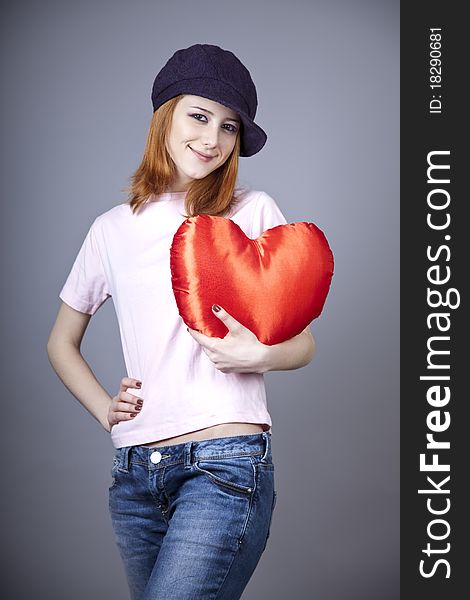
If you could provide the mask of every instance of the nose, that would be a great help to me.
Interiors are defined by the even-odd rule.
[[[220,133],[220,129],[217,127],[206,127],[201,141],[206,148],[212,148],[217,147]]]

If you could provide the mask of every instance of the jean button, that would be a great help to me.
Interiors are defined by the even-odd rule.
[[[157,451],[155,451],[150,455],[150,459],[153,464],[157,464],[161,461],[162,457],[161,453]]]

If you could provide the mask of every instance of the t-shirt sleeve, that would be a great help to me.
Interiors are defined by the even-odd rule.
[[[265,192],[261,192],[257,200],[255,205],[252,225],[251,238],[255,239],[261,235],[265,231],[278,225],[286,224],[287,221],[274,199]]]
[[[97,224],[96,218],[91,225],[73,264],[70,272],[58,297],[77,311],[93,315],[102,304],[110,297],[111,293],[103,267],[96,230]]]

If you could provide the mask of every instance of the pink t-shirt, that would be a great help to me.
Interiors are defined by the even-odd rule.
[[[67,304],[78,311],[92,315],[111,296],[113,300],[119,325],[127,376],[142,380],[142,389],[127,390],[144,399],[143,408],[133,419],[117,423],[110,432],[115,448],[153,442],[222,423],[233,422],[259,423],[268,431],[272,424],[267,405],[263,374],[253,373],[224,373],[217,370],[198,342],[189,334],[177,308],[171,285],[170,248],[174,234],[184,219],[184,192],[170,192],[151,197],[152,201],[134,215],[128,203],[119,204],[98,216],[92,223],[59,296]],[[276,203],[266,192],[238,188],[235,193],[240,200],[228,215],[253,240],[265,230],[287,222]]]

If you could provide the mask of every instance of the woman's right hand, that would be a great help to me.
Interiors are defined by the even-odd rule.
[[[107,417],[111,432],[112,427],[121,421],[127,421],[135,417],[141,410],[143,403],[143,399],[139,398],[133,394],[126,391],[129,388],[135,388],[139,389],[141,387],[141,383],[139,380],[127,377],[123,377],[121,383],[118,394],[112,398]]]

